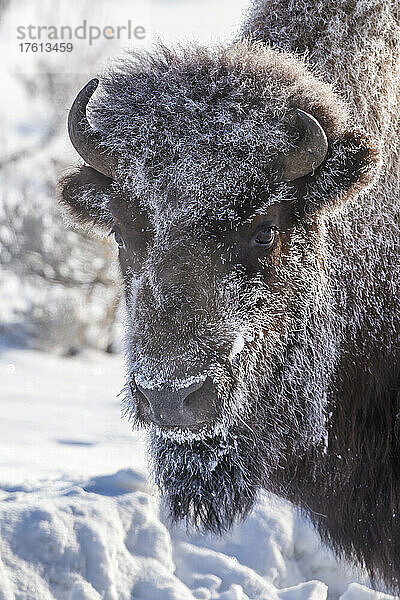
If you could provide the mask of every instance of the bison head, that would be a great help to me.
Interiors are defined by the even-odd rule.
[[[249,510],[260,487],[277,490],[284,485],[284,475],[308,449],[323,448],[340,333],[335,311],[335,288],[341,282],[330,282],[328,256],[344,251],[339,235],[327,234],[327,224],[369,179],[375,158],[363,136],[348,125],[348,112],[329,86],[309,73],[300,60],[253,43],[242,42],[225,49],[209,51],[199,47],[174,53],[162,47],[155,53],[133,56],[119,63],[103,80],[98,92],[91,98],[99,82],[93,80],[80,92],[70,112],[69,131],[72,142],[87,164],[61,182],[61,200],[78,220],[111,230],[117,243],[126,296],[128,373],[125,408],[135,425],[148,428],[155,473],[175,519],[187,517],[192,524],[220,532]]]

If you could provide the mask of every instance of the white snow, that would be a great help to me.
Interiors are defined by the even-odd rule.
[[[207,374],[200,374],[188,377],[184,379],[176,379],[168,383],[171,388],[177,390],[187,388],[196,383],[199,383],[206,380]],[[156,379],[152,380],[143,377],[143,376],[139,374],[134,377],[136,384],[145,389],[156,389],[162,387],[162,382]]]
[[[193,600],[324,600],[328,598],[346,600],[383,600],[391,597],[368,589],[365,577],[335,559],[331,553],[322,548],[314,531],[289,505],[275,498],[263,496],[248,519],[223,539],[197,535],[189,537],[181,527],[169,527],[147,469],[143,434],[131,432],[128,423],[120,420],[118,392],[123,382],[122,357],[93,354],[65,359],[30,350],[23,350],[2,346],[0,350],[1,405],[0,420],[0,540],[0,600]]]
[[[245,340],[242,334],[238,333],[234,341],[233,346],[231,352],[229,356],[229,360],[232,361],[237,355],[241,353],[245,346]]]

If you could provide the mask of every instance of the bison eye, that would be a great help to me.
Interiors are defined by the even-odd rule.
[[[114,239],[120,249],[125,247],[125,244],[120,231],[118,227],[114,226],[111,231],[110,234],[110,235],[114,235]]]
[[[274,245],[277,235],[277,227],[271,224],[264,224],[259,227],[253,236],[251,240],[251,245],[258,248],[263,249],[270,249]]]

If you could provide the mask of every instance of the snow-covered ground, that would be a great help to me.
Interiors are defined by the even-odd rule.
[[[247,600],[322,600],[339,597],[343,600],[368,600],[391,597],[368,590],[365,578],[336,561],[331,553],[323,549],[311,527],[287,504],[264,495],[247,521],[222,539],[200,536],[189,537],[181,528],[167,529],[156,491],[147,472],[144,435],[132,432],[127,422],[121,421],[117,395],[123,379],[121,357],[96,354],[67,359],[0,345],[0,500],[0,600],[190,600],[194,599]]]

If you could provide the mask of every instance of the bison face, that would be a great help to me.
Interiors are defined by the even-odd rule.
[[[161,48],[158,55],[136,57],[111,73],[103,82],[103,92],[92,105],[93,127],[87,122],[86,105],[98,83],[92,82],[78,95],[70,114],[70,140],[90,165],[63,180],[61,197],[80,221],[92,221],[111,229],[117,243],[126,292],[128,373],[125,408],[135,425],[148,428],[155,473],[175,519],[186,517],[194,524],[219,532],[250,509],[260,486],[277,490],[305,452],[323,446],[326,433],[327,392],[336,368],[337,328],[330,320],[335,304],[324,264],[335,242],[327,239],[324,226],[341,204],[363,186],[372,170],[372,155],[363,137],[346,127],[346,112],[329,87],[312,77],[299,62],[270,50],[244,43],[210,54],[199,48],[179,56]]]

